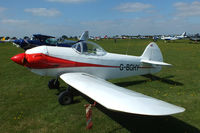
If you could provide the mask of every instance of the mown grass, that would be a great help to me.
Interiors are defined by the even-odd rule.
[[[123,132],[160,132],[164,133],[175,132],[190,132],[195,133],[200,132],[200,61],[199,63],[200,56],[199,52],[200,50],[200,44],[191,43],[187,40],[179,40],[172,42],[165,43],[162,41],[156,41],[163,53],[164,61],[173,65],[173,67],[166,67],[160,72],[153,77],[149,77],[139,76],[113,80],[111,82],[123,87],[175,104],[187,108],[184,113],[163,117],[154,117],[140,116],[109,111],[99,105],[95,108],[93,108],[93,121],[94,125],[92,130],[88,131],[85,128],[85,111],[84,104],[88,103],[85,99],[80,96],[75,97],[75,103],[68,106],[61,106],[57,101],[58,90],[49,90],[47,84],[51,77],[42,77],[31,73],[28,69],[18,65],[9,59],[16,54],[23,52],[23,50],[14,46],[11,44],[0,44],[0,133],[13,133],[17,132],[24,133],[30,132],[36,133],[41,132],[47,133],[51,132],[56,133],[66,133],[89,132],[101,133],[114,132],[122,133]],[[117,40],[116,45],[113,40],[103,40],[97,41],[106,51],[123,54],[136,55],[141,55],[145,48],[152,40]],[[68,86],[60,80],[62,89]]]

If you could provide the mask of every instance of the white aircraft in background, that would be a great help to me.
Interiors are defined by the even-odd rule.
[[[44,76],[53,76],[61,79],[69,85],[68,89],[60,93],[58,100],[61,105],[65,105],[69,104],[73,102],[73,95],[72,90],[74,89],[79,91],[105,107],[108,109],[118,111],[129,113],[144,115],[161,116],[174,114],[183,112],[185,109],[181,107],[168,103],[122,87],[117,86],[105,80],[111,79],[120,78],[139,75],[152,74],[160,71],[163,66],[170,66],[170,64],[163,62],[163,57],[159,48],[155,43],[151,43],[147,46],[145,50],[141,56],[133,56],[110,53],[106,52],[105,50],[95,43],[87,41],[81,41],[70,47],[40,46],[30,49],[23,53],[16,55],[11,58],[16,63],[28,68],[34,73]],[[59,86],[58,80],[54,81],[55,82],[50,81],[49,83],[51,87]]]
[[[173,37],[169,36],[168,37],[162,36],[161,39],[163,40],[170,41],[171,39],[171,41],[185,38],[187,37],[186,34],[186,32],[182,33],[182,35]]]

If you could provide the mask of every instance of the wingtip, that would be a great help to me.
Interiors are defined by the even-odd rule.
[[[185,111],[186,109],[182,107],[178,107],[180,108],[178,113],[181,113]]]

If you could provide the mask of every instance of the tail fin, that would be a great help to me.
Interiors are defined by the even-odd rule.
[[[142,58],[141,62],[154,65],[165,66],[170,66],[170,64],[166,63],[163,62],[163,57],[161,52],[159,48],[156,43],[153,42],[151,43],[147,46],[145,50],[141,56]]]
[[[144,59],[148,60],[157,61],[161,61],[162,62],[163,61],[163,57],[161,52],[159,48],[156,43],[152,42],[146,47],[146,48],[143,53],[141,57]]]
[[[183,32],[185,33],[182,33],[181,37],[182,35],[182,37],[186,36],[186,32]]]
[[[88,31],[84,31],[86,32],[82,33],[81,37],[78,39],[81,41],[87,41],[89,38],[89,32]]]

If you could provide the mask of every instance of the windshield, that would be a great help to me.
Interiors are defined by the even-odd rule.
[[[105,55],[106,53],[106,51],[97,44],[89,41],[82,41],[80,42],[79,42],[75,44],[72,46],[77,52],[81,54],[92,55],[100,55],[98,56],[102,55]]]

